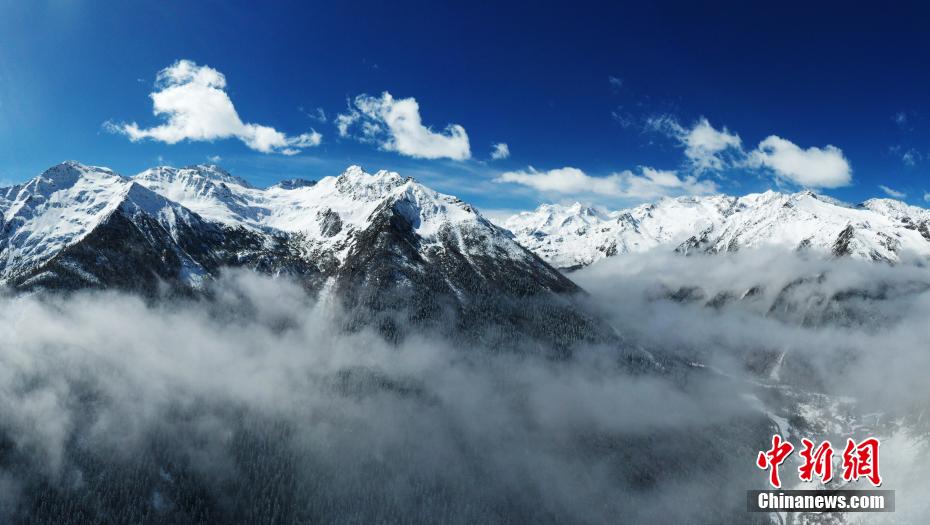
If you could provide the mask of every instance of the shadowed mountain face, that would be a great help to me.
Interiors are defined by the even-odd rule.
[[[116,289],[153,294],[162,289],[185,293],[196,289],[226,266],[245,266],[268,272],[296,273],[310,280],[317,271],[313,264],[290,256],[287,237],[271,235],[210,221],[131,180],[104,169],[68,162],[50,169],[26,184],[2,190],[3,227],[0,237],[0,275],[4,284],[18,290],[75,290],[87,288]]]

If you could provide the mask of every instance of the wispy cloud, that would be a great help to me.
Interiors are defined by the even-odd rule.
[[[297,154],[303,149],[317,146],[321,143],[322,135],[314,130],[295,136],[289,136],[269,126],[243,122],[226,91],[226,78],[222,73],[208,66],[200,66],[189,60],[180,60],[158,73],[154,91],[150,94],[153,104],[153,113],[165,120],[163,124],[149,128],[141,128],[136,122],[128,123],[105,122],[104,126],[108,131],[127,135],[132,142],[148,139],[173,144],[186,140],[193,141],[210,141],[229,138],[238,138],[251,149],[265,153]]]
[[[492,146],[492,150],[491,157],[492,160],[498,160],[505,159],[510,157],[510,152],[508,144],[504,143],[497,143]]]
[[[894,198],[899,199],[905,198],[907,195],[906,193],[891,188],[885,185],[879,185],[878,187],[887,195]]]
[[[325,123],[329,120],[325,111],[322,107],[316,107],[318,108],[308,110],[302,107],[298,109],[305,114],[309,118],[321,123]]]
[[[911,167],[915,166],[923,160],[923,156],[916,148],[906,148],[900,145],[896,145],[889,148],[890,153],[899,157],[904,165]]]
[[[903,111],[900,111],[891,116],[892,121],[901,129],[907,131],[911,129],[910,125],[910,121],[909,117],[907,113]]]
[[[608,82],[611,88],[615,92],[617,92],[623,88],[624,83],[622,79],[618,77],[614,76],[608,76]]]
[[[637,121],[636,117],[622,106],[617,106],[611,113],[611,118],[623,128],[631,128]]]

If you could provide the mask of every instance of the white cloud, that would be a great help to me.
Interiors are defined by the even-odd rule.
[[[804,187],[821,188],[834,188],[849,185],[851,181],[851,168],[842,151],[834,146],[828,145],[823,148],[812,147],[804,149],[785,139],[772,135],[759,143],[758,148],[749,154],[747,165],[754,167],[763,167],[771,169],[777,177]]]
[[[134,122],[127,124],[105,123],[106,130],[126,134],[133,142],[150,139],[172,144],[185,140],[196,141],[209,141],[228,138],[238,138],[250,148],[265,153],[297,154],[302,149],[319,145],[323,136],[315,131],[291,137],[271,127],[242,121],[226,91],[226,80],[223,74],[208,66],[199,66],[190,60],[180,60],[158,73],[154,92],[150,94],[153,104],[153,114],[165,119],[165,123],[151,128],[141,128]]]
[[[621,192],[615,176],[605,177],[591,177],[578,168],[566,167],[540,172],[532,168],[524,171],[505,172],[495,179],[496,182],[507,182],[519,184],[531,187],[539,191],[546,192],[566,194],[593,193],[605,195],[615,195]]]
[[[924,192],[923,199],[926,202],[930,202],[930,193],[926,192]]]
[[[465,160],[471,157],[468,135],[463,127],[457,124],[450,124],[441,132],[435,132],[429,127],[423,125],[417,101],[413,98],[394,99],[390,93],[384,92],[379,98],[363,94],[350,101],[349,113],[338,115],[335,120],[340,136],[349,137],[351,127],[358,125],[360,134],[354,137],[363,141],[377,143],[383,150],[392,151],[411,157],[431,159],[446,158],[457,160]]]
[[[221,161],[222,157],[218,155],[212,155],[214,156],[209,156],[208,155],[207,160],[213,163],[217,163]]]
[[[899,199],[906,198],[907,194],[903,192],[895,190],[887,186],[883,185],[877,186],[887,195],[894,198]]]
[[[721,170],[724,166],[724,161],[719,155],[731,148],[739,150],[741,146],[741,140],[738,135],[732,134],[724,127],[722,131],[715,129],[706,118],[701,118],[684,137],[686,147],[685,154],[692,162],[695,167],[700,170]]]
[[[505,159],[510,157],[510,152],[508,144],[504,143],[496,143],[492,147],[491,159],[496,160]]]
[[[695,176],[679,177],[675,171],[658,170],[647,167],[640,167],[640,175],[628,170],[602,177],[591,176],[576,168],[566,167],[540,172],[531,167],[527,170],[502,173],[495,181],[501,183],[515,183],[533,188],[540,192],[567,195],[580,195],[591,194],[621,198],[638,198],[645,199],[674,194],[703,194],[717,192],[716,186],[712,181],[700,180]]]
[[[730,133],[726,127],[721,130],[714,128],[706,118],[702,117],[689,128],[685,128],[673,116],[665,115],[651,118],[647,122],[647,127],[653,130],[658,131],[676,139],[685,150],[685,155],[695,171],[719,171],[731,165],[724,156],[726,152],[731,151],[742,157],[742,140],[737,134]]]

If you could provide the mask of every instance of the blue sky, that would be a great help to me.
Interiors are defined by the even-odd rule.
[[[570,3],[510,4],[340,2],[327,5],[273,2],[121,2],[0,0],[0,181],[21,182],[63,159],[74,159],[131,174],[160,163],[181,166],[217,158],[220,165],[260,186],[293,176],[315,178],[338,173],[351,163],[369,170],[393,169],[488,209],[526,209],[543,202],[580,200],[617,208],[667,195],[811,188],[851,202],[892,193],[921,206],[930,187],[930,43],[920,5],[899,3],[860,8],[841,3],[756,4],[744,3]],[[491,155],[502,142],[510,155]]]

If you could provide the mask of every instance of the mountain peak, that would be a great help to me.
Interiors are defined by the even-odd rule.
[[[69,187],[83,177],[101,177],[109,178],[116,177],[122,179],[123,177],[117,174],[109,168],[85,165],[77,161],[69,160],[63,162],[48,169],[31,181],[37,186],[41,183],[62,187]]]
[[[409,178],[403,178],[397,173],[384,170],[380,170],[373,174],[367,174],[360,166],[354,165],[348,168],[335,179],[335,187],[341,193],[363,199],[372,199],[386,196],[393,190],[413,180]]]
[[[227,171],[214,164],[198,164],[179,168],[168,166],[159,166],[142,172],[133,177],[137,179],[168,182],[183,181],[191,183],[200,183],[207,180],[212,183],[233,184],[247,188],[254,188],[245,179],[232,175]]]
[[[379,170],[373,174],[366,172],[360,165],[351,165],[337,178],[346,181],[368,183],[379,181],[388,181],[392,182],[402,180],[404,180],[398,173],[386,170]]]

